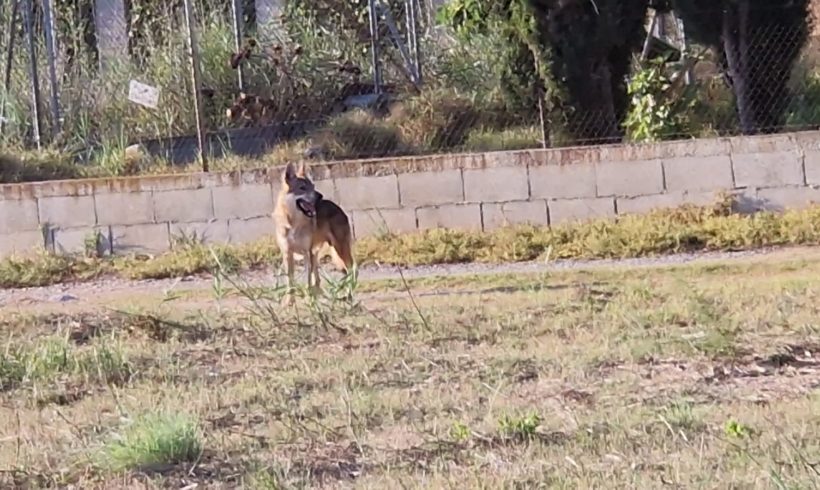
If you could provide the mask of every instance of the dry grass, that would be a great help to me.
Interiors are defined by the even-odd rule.
[[[491,111],[484,113],[464,101],[463,106],[454,107],[446,118],[431,109],[419,114],[419,103],[412,100],[396,108],[394,114],[385,119],[361,110],[355,110],[330,119],[326,125],[304,138],[282,143],[259,158],[248,158],[231,154],[209,161],[212,171],[226,171],[256,169],[262,166],[275,166],[302,159],[307,155],[318,161],[337,161],[355,159],[378,158],[397,155],[416,155],[452,151],[479,152],[541,148],[540,133],[536,127],[525,125],[495,128],[490,123],[498,125],[498,114]],[[94,155],[93,161],[83,164],[53,150],[41,151],[6,149],[4,154],[0,153],[0,183],[34,182],[84,178],[200,172],[200,164],[174,165],[163,159],[153,157],[143,152],[138,155],[128,154],[126,141],[122,140],[104,147]],[[447,110],[437,106],[435,111]]]
[[[289,161],[301,159],[307,152],[315,159],[327,161],[384,157],[394,155],[413,155],[459,151],[476,152],[539,148],[541,136],[537,126],[528,121],[509,114],[485,101],[477,102],[453,90],[430,89],[391,105],[383,116],[373,112],[356,109],[331,118],[326,125],[300,140],[283,143],[261,158],[268,165],[279,165]],[[237,159],[228,158],[214,162],[215,168],[231,168]],[[259,162],[247,161],[250,166],[258,166]]]
[[[741,250],[788,245],[811,245],[820,243],[820,207],[778,213],[763,212],[752,215],[733,214],[730,201],[722,201],[713,207],[686,206],[679,209],[659,211],[645,215],[623,216],[616,221],[605,220],[551,227],[514,226],[487,233],[439,229],[419,233],[396,235],[388,234],[360,239],[356,244],[356,255],[360,265],[372,264],[421,265],[473,262],[501,263],[550,258],[558,259],[628,258],[697,251]],[[130,279],[171,278],[211,272],[219,261],[232,272],[279,266],[279,251],[271,239],[240,246],[215,245],[209,246],[193,241],[178,242],[172,252],[154,257],[136,257],[96,258],[43,254],[26,258],[8,258],[0,261],[0,288],[39,286],[68,281],[81,281],[104,276],[116,276]]]
[[[81,167],[61,156],[52,152],[17,152],[5,154],[0,151],[0,183],[16,183],[71,179],[89,176]]]
[[[401,284],[363,284],[358,304],[300,301],[290,313],[279,308],[280,290],[243,288],[215,291],[211,299],[195,306],[156,293],[154,307],[133,311],[128,292],[102,310],[43,316],[34,310],[4,315],[0,333],[5,340],[0,366],[17,365],[7,352],[27,352],[25,365],[69,367],[26,370],[0,391],[0,482],[5,486],[154,487],[242,485],[248,488],[443,488],[601,487],[614,488],[812,488],[820,483],[816,468],[820,431],[818,297],[820,261],[797,258],[727,265],[425,280],[409,281],[412,297]],[[118,362],[91,362],[104,346]],[[52,354],[56,338],[64,348],[62,356]],[[112,377],[124,364],[129,376]],[[3,379],[20,370],[2,368]]]

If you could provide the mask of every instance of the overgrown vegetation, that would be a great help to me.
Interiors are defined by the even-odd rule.
[[[652,142],[670,139],[689,133],[691,129],[692,110],[696,102],[693,96],[694,92],[683,87],[683,76],[679,71],[673,75],[668,74],[669,70],[661,58],[648,61],[642,69],[633,75],[628,87],[628,92],[631,98],[630,108],[623,123],[629,141]]]
[[[422,45],[425,81],[420,90],[408,81],[401,59],[384,26],[381,46],[387,90],[395,100],[368,114],[339,114],[345,96],[371,91],[366,2],[321,1],[288,3],[282,38],[266,37],[249,14],[250,30],[240,57],[235,52],[226,4],[201,3],[197,20],[202,58],[207,128],[218,128],[310,120],[317,124],[306,136],[283,142],[268,158],[273,161],[305,157],[336,159],[463,150],[478,151],[543,146],[538,100],[544,110],[547,145],[620,141],[623,136],[640,141],[752,131],[751,127],[766,130],[811,128],[820,124],[812,89],[814,61],[805,56],[808,24],[804,2],[763,6],[751,0],[720,15],[708,15],[712,6],[693,3],[670,4],[684,19],[694,41],[686,59],[697,59],[694,82],[681,98],[681,89],[666,90],[664,79],[681,80],[681,66],[633,63],[645,38],[646,0],[615,2],[513,0],[502,2],[452,1],[437,15],[424,15]],[[130,1],[129,56],[100,70],[88,0],[77,0],[58,7],[59,44],[66,53],[59,75],[63,132],[50,146],[60,155],[42,162],[71,162],[75,156],[93,163],[78,169],[70,165],[3,163],[21,168],[0,174],[4,182],[170,171],[165,161],[134,165],[123,152],[133,140],[192,134],[195,126],[187,70],[180,2],[165,3],[148,0]],[[31,136],[30,89],[22,29],[18,25],[10,94],[0,94],[5,106],[0,148],[16,156]],[[133,105],[124,95],[132,78],[161,88],[160,108],[152,110]],[[258,100],[240,117],[226,117],[225,111],[237,104],[236,72],[230,62],[239,59],[243,65],[249,100]],[[738,22],[748,20],[751,31],[744,39],[722,38],[720,21]],[[753,63],[743,71],[732,70],[727,55],[735,45],[749,51]],[[404,25],[404,2],[388,2],[397,24]],[[39,46],[40,74],[46,74],[45,50]],[[45,139],[52,122],[45,106],[43,111]],[[1,9],[0,20],[6,26],[9,9]],[[43,95],[49,94],[48,79],[42,76]],[[230,161],[215,163],[215,168],[233,165]],[[772,91],[754,89],[762,84],[773,87]],[[95,150],[79,152],[90,144]]]
[[[512,226],[486,233],[445,229],[436,229],[407,234],[387,234],[359,239],[356,244],[356,255],[360,265],[377,263],[409,266],[473,262],[493,263],[527,261],[545,258],[570,259],[626,258],[698,251],[744,250],[775,246],[820,244],[820,207],[783,212],[761,212],[751,215],[733,213],[731,199],[714,206],[701,207],[689,205],[676,209],[658,210],[646,215],[626,215],[614,220],[605,219],[584,223],[571,223],[552,227]],[[265,240],[247,245],[208,245],[192,240],[178,243],[171,252],[153,257],[118,257],[74,256],[43,254],[26,257],[6,258],[0,262],[0,287],[28,287],[77,280],[81,281],[110,275],[132,279],[180,277],[212,272],[216,266],[232,272],[280,266],[279,251],[272,241]]]
[[[808,38],[813,19],[809,12],[810,0],[742,0],[738,1],[687,0],[670,2],[689,26],[690,35],[698,42],[714,48],[735,96],[740,133],[744,134],[767,133],[776,132],[785,122],[791,97],[788,90],[790,76]]]
[[[0,183],[15,183],[70,179],[88,176],[81,167],[72,162],[67,160],[64,156],[51,152],[36,153],[28,152],[24,152],[13,155],[9,154],[0,154]]]

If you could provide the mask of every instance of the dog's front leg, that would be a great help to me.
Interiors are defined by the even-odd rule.
[[[294,283],[294,268],[295,264],[293,252],[289,250],[287,250],[283,258],[283,265],[285,266],[287,274],[287,290],[284,299],[286,305],[292,305],[294,301],[293,293]]]
[[[309,291],[311,286],[312,272],[312,262],[310,257],[310,253],[309,251],[304,254],[304,263],[306,278],[307,285]]]
[[[312,290],[314,294],[321,293],[320,278],[318,258],[316,251],[310,251],[310,259],[311,267],[313,275],[313,283]]]

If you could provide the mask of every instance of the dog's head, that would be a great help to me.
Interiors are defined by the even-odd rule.
[[[297,169],[290,163],[288,163],[282,176],[283,193],[284,191],[288,198],[292,199],[297,209],[310,219],[316,217],[316,205],[324,197],[315,188],[314,184],[310,178],[306,173],[306,168],[303,161]]]

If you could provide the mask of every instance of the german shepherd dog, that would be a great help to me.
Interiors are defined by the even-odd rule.
[[[346,274],[350,271],[354,264],[352,231],[348,217],[338,205],[327,199],[315,189],[314,183],[306,172],[305,164],[301,163],[297,169],[289,162],[282,174],[282,185],[273,214],[277,244],[283,256],[283,264],[288,276],[288,294],[285,302],[292,304],[292,290],[294,283],[294,265],[296,256],[303,256],[306,268],[308,285],[313,293],[321,291],[320,283],[318,254],[326,244],[331,246],[330,254],[335,264]]]

